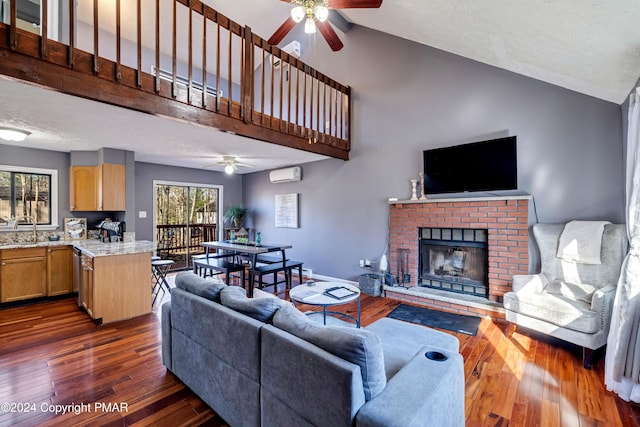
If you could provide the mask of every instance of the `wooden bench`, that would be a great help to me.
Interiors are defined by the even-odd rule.
[[[225,259],[234,262],[234,254],[218,254],[212,253],[214,254],[200,254],[192,256],[192,267],[194,273],[201,276],[206,277],[207,271],[206,269],[201,269],[197,262],[205,261],[208,259]],[[212,270],[210,268],[209,272],[210,274]]]
[[[231,255],[227,256],[223,256],[193,259],[194,271],[203,272],[205,277],[208,270],[219,272],[215,274],[225,274],[225,283],[229,284],[230,274],[239,272],[240,274],[242,286],[244,287],[245,279],[245,265],[232,262],[227,260]]]
[[[303,263],[299,261],[294,261],[288,260],[284,262],[276,262],[264,265],[256,266],[249,271],[249,292],[252,297],[255,281],[255,277],[258,276],[258,288],[261,289],[265,286],[263,279],[265,275],[273,274],[273,282],[269,283],[265,285],[274,285],[274,291],[278,283],[285,283],[287,289],[291,287],[291,281],[292,271],[294,268],[298,268],[299,278],[299,282],[302,283],[302,267]],[[278,275],[282,271],[284,274],[284,280],[278,280]]]

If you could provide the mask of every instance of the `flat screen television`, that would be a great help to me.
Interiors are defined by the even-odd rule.
[[[424,194],[483,191],[508,190],[517,189],[517,163],[516,136],[429,150],[425,150],[423,154],[424,162]]]

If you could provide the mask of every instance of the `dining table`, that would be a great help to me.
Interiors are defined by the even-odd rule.
[[[253,269],[256,265],[258,261],[258,255],[273,252],[280,252],[281,256],[281,262],[285,263],[287,261],[285,250],[292,248],[292,244],[257,244],[254,241],[242,242],[228,240],[214,241],[202,242],[201,244],[205,249],[206,256],[209,257],[209,251],[216,248],[216,251],[221,251],[225,254],[244,255],[248,257],[250,263],[249,268]],[[253,275],[250,275],[249,284],[250,290],[253,284]]]

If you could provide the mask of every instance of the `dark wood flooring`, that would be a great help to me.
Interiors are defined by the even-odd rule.
[[[141,426],[145,425],[162,426],[195,425],[226,426],[225,422],[166,369],[161,363],[159,302],[153,314],[113,324],[97,326],[78,308],[74,298],[0,310],[0,426],[67,426],[74,425]],[[603,359],[598,357],[592,370],[582,369],[579,349],[555,340],[532,336],[518,329],[511,337],[505,337],[505,326],[483,318],[476,337],[453,333],[460,341],[460,350],[465,362],[466,393],[465,400],[467,426],[638,426],[638,406],[623,401],[606,391],[603,382]],[[389,313],[399,303],[393,300],[362,295],[362,322],[365,326]],[[346,307],[348,312],[355,313],[356,307],[354,303]],[[56,409],[67,413],[55,414]]]

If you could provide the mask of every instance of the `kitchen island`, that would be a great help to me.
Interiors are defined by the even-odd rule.
[[[109,323],[151,313],[151,286],[150,281],[151,255],[155,248],[155,243],[148,241],[140,241],[105,243],[95,240],[75,240],[73,241],[50,241],[31,243],[4,244],[0,246],[0,302],[5,303],[28,299],[51,296],[77,291],[79,296],[79,304],[97,323]]]

